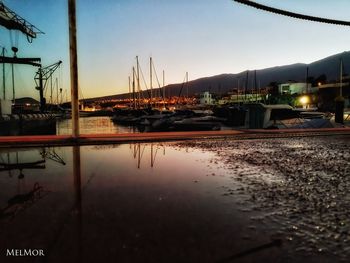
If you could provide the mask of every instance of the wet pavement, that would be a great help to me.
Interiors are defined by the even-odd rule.
[[[39,148],[0,150],[0,234],[1,262],[262,262],[342,262],[349,258],[349,185],[350,137],[318,137],[306,138],[234,141],[226,140],[206,140],[190,142],[157,144],[133,144],[73,147]],[[46,257],[6,257],[6,249],[43,249]]]
[[[258,212],[259,216],[251,216],[249,220],[257,225],[267,225],[271,234],[282,239],[287,247],[286,251],[293,262],[297,254],[327,262],[350,261],[350,207],[349,203],[350,197],[350,136],[338,137],[303,138],[266,140],[236,141],[197,142],[186,143],[186,147],[200,148],[216,153],[216,157],[211,161],[215,163],[224,163],[224,167],[230,171],[227,175],[232,179],[232,183],[224,186],[224,195],[230,198],[242,197],[241,202],[242,210],[249,213],[254,211]]]

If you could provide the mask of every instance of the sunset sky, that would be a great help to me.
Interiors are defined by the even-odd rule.
[[[341,52],[350,50],[350,27],[330,25],[303,21],[268,13],[239,4],[231,0],[105,0],[77,0],[79,81],[84,98],[128,92],[128,77],[135,62],[135,56],[139,55],[141,67],[147,82],[149,81],[149,57],[152,56],[160,79],[164,69],[166,84],[182,82],[187,70],[190,80],[225,73],[236,73],[249,69],[257,69],[300,62],[307,63]],[[23,34],[18,34],[18,57],[41,57],[44,66],[63,60],[61,73],[62,89],[69,89],[69,70],[67,0],[5,0],[5,5],[45,32],[29,44]],[[350,0],[332,0],[260,0],[256,2],[279,8],[311,15],[345,20],[349,20]],[[15,65],[17,97],[28,96],[38,98],[38,93],[35,89],[34,78],[36,68],[29,66]],[[11,56],[11,38],[8,30],[0,27],[0,45],[5,46]],[[11,85],[10,67],[7,65],[7,94],[11,93]],[[14,31],[12,37],[14,43],[17,36]]]

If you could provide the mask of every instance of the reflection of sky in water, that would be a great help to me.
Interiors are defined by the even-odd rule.
[[[85,117],[79,119],[80,125],[80,134],[105,134],[126,133],[133,133],[138,132],[135,127],[131,127],[114,124],[110,119],[110,117],[103,116],[101,117]],[[57,135],[66,135],[72,133],[72,123],[71,119],[57,120]]]
[[[329,178],[320,173],[314,174],[320,164],[327,165],[323,160],[335,159],[349,160],[348,139],[297,138],[293,139],[242,141],[218,141],[87,146],[80,147],[81,169],[81,209],[74,205],[79,196],[77,175],[73,176],[73,147],[67,147],[0,150],[0,208],[4,211],[10,198],[32,192],[37,182],[43,191],[24,205],[6,210],[15,213],[14,218],[0,216],[0,247],[43,247],[49,254],[49,262],[65,262],[68,254],[74,263],[79,258],[92,261],[100,260],[110,262],[111,258],[124,262],[216,262],[221,258],[268,243],[276,233],[286,242],[282,248],[271,248],[252,257],[252,262],[275,259],[280,262],[288,261],[290,255],[295,262],[308,255],[307,262],[318,262],[326,257],[331,262],[335,254],[317,254],[308,246],[302,245],[302,250],[296,252],[291,244],[289,225],[300,228],[306,243],[322,235],[311,231],[309,236],[306,231],[308,226],[316,226],[316,219],[300,214],[291,220],[286,214],[308,203],[298,202],[296,196],[309,191],[312,178],[322,177],[323,181],[312,185],[324,200],[315,195],[317,204],[328,198],[326,191],[333,189],[331,184],[322,185]],[[24,179],[17,179],[21,173],[18,169],[8,172],[4,163],[19,163],[27,165],[22,171]],[[307,164],[314,169],[298,169],[297,161]],[[30,169],[33,164],[45,165],[45,169]],[[289,169],[300,171],[296,178]],[[330,248],[338,242],[328,242]],[[314,247],[320,249],[317,239]],[[343,189],[344,196],[348,197],[347,191]],[[286,180],[293,175],[293,181]],[[342,183],[348,183],[343,177]],[[330,217],[329,222],[336,222]],[[306,184],[304,178],[309,180]]]
[[[76,210],[74,205],[77,192],[74,183],[72,156],[72,147],[45,148],[45,159],[43,153],[44,149],[16,149],[0,151],[0,162],[6,171],[0,171],[0,207],[3,212],[14,213],[6,216],[2,214],[0,220],[0,247],[39,247],[50,251],[51,259],[64,260],[65,255],[80,256],[76,249],[81,243],[86,247],[86,251],[97,250],[92,254],[86,252],[85,256],[94,258],[102,253],[107,246],[114,250],[111,255],[127,258],[134,254],[127,249],[140,249],[142,255],[135,254],[136,259],[158,254],[158,262],[163,257],[187,247],[200,251],[209,245],[206,240],[216,235],[218,245],[229,248],[227,241],[228,235],[233,235],[240,223],[228,230],[223,231],[223,226],[233,225],[235,214],[235,200],[224,197],[222,186],[231,181],[225,176],[225,169],[209,162],[215,154],[196,150],[177,147],[173,144],[126,144],[110,146],[81,146],[81,163],[82,227],[76,228]],[[30,193],[37,182],[42,188],[42,192],[22,204],[18,203],[9,209],[5,209],[9,199]],[[20,170],[7,171],[3,165],[9,163],[27,165],[22,171],[24,178],[19,179]],[[34,169],[27,167],[39,161],[46,169]],[[85,240],[76,243],[76,231],[82,231]],[[218,258],[212,252],[204,257]],[[131,259],[126,259],[120,262],[130,262]],[[184,259],[181,254],[176,257]],[[59,162],[61,157],[65,163]],[[107,261],[109,254],[105,253]]]
[[[185,188],[192,185],[195,180],[199,181],[209,173],[208,168],[205,164],[214,155],[209,153],[205,154],[198,150],[187,150],[158,144],[124,144],[126,145],[102,146],[91,146],[81,147],[82,186],[85,190],[92,188],[97,191],[122,186],[132,186],[145,188],[152,187]],[[0,152],[0,162],[6,164],[20,164],[14,169],[6,169],[2,166],[4,171],[0,171],[1,191],[2,202],[19,190],[29,191],[36,181],[53,192],[61,191],[65,192],[71,191],[72,177],[72,147],[63,147],[61,148],[21,149]],[[18,178],[21,173],[25,176],[22,180]],[[45,169],[37,169],[40,164]]]

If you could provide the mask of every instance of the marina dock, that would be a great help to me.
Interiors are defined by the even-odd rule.
[[[22,136],[0,137],[0,147],[4,148],[11,147],[25,147],[48,146],[64,146],[85,145],[108,144],[117,144],[137,142],[162,142],[169,141],[192,140],[205,139],[209,138],[214,139],[227,138],[240,140],[249,139],[283,138],[294,137],[326,136],[339,135],[350,135],[350,128],[326,128],[322,129],[307,129],[265,130],[261,129],[251,130],[234,130],[212,131],[169,132],[140,133],[132,134],[98,134],[80,135],[79,137],[75,138],[69,135],[52,135],[30,136]]]

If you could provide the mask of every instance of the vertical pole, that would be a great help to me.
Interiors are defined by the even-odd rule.
[[[141,100],[140,95],[140,86],[139,71],[139,65],[138,56],[136,56],[137,64],[137,81],[138,97],[138,108],[140,108],[140,98]]]
[[[187,96],[187,100],[189,96],[188,85],[188,72],[186,72],[186,82]]]
[[[150,57],[150,95],[151,93],[150,104],[152,108],[153,93],[152,84],[152,57]]]
[[[343,70],[343,62],[341,58],[340,60],[340,80],[339,95],[335,100],[335,122],[339,123],[344,124],[344,107],[345,101],[342,95],[342,88]]]
[[[58,83],[58,78],[56,78],[56,105],[60,104],[59,103],[59,98]]]
[[[10,161],[10,154],[8,151],[7,156],[8,164],[12,163]],[[9,171],[9,177],[12,177],[12,170],[11,169],[7,170]]]
[[[72,118],[72,136],[76,139],[79,135],[79,112],[78,83],[78,79],[77,50],[76,27],[76,0],[68,0],[68,6],[69,28],[69,33],[70,55],[70,66],[71,88],[71,96]]]
[[[77,233],[76,231],[77,239],[76,241],[77,245],[77,250],[78,250],[76,262],[82,262],[81,258],[82,252],[82,199],[81,178],[81,164],[80,147],[78,146],[73,146],[73,166],[74,188],[74,210],[76,217],[77,222],[76,220]]]
[[[309,73],[309,69],[307,66],[306,73],[306,94],[308,94],[309,90],[308,89],[308,85]]]
[[[168,99],[170,100],[172,93],[171,95],[171,90],[169,85],[168,90]]]
[[[6,86],[5,79],[5,63],[3,63],[3,98],[5,101],[6,97],[6,88],[5,84]],[[5,54],[5,49],[3,46],[2,51],[2,55],[4,58]]]
[[[153,156],[153,143],[151,143],[151,167],[153,167],[153,159],[154,161]]]
[[[141,160],[141,152],[140,143],[138,143],[138,170],[140,168]]]
[[[133,66],[133,78],[132,82],[133,96],[133,108],[135,111],[136,107],[135,92],[135,69]]]
[[[245,84],[244,98],[244,102],[246,102],[247,96],[248,84],[249,70],[247,70]]]
[[[164,109],[165,107],[165,101],[166,97],[165,99],[166,94],[165,89],[165,74],[164,69],[162,73],[163,77],[163,100],[164,104],[163,102]]]
[[[45,108],[46,101],[45,100],[43,90],[44,89],[43,84],[43,74],[41,66],[38,70],[39,76],[39,87],[40,103],[40,112],[44,112]]]
[[[14,72],[14,65],[13,63],[11,64],[12,68],[11,66],[12,70],[12,85],[13,99],[13,105],[15,105],[15,87]]]
[[[53,90],[52,77],[50,77],[50,102],[52,108],[53,100]]]
[[[128,83],[129,93],[129,108],[131,104],[131,79],[129,75],[128,79]]]
[[[81,210],[81,203],[82,199],[81,194],[81,166],[80,147],[78,146],[73,146],[73,173],[74,179],[75,199],[75,207],[78,212],[82,211]]]
[[[240,89],[240,77],[238,77],[237,82],[237,103],[239,103],[239,99]]]
[[[136,144],[132,145],[134,146],[133,149],[133,158],[136,159],[137,151]]]
[[[256,103],[257,101],[257,97],[258,99],[257,95],[258,97],[257,86],[257,82],[256,73],[256,69],[254,73],[255,74],[254,77],[254,86],[256,94]]]
[[[341,58],[340,60],[340,85],[339,96],[342,97],[342,86],[343,72],[343,62]]]

